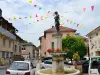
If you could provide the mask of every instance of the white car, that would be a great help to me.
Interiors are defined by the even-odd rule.
[[[52,68],[52,60],[45,60],[44,62],[40,64],[41,69],[48,68]]]
[[[31,61],[14,61],[9,68],[9,69],[6,70],[6,75],[35,75],[35,65],[34,67]]]
[[[88,72],[89,74],[90,75],[100,75],[100,56],[94,56],[90,58],[89,69],[88,71],[90,72]]]

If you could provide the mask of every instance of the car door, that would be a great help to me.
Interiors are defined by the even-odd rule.
[[[35,65],[34,67],[31,61],[30,65],[30,69],[31,75],[35,75]]]
[[[89,64],[89,60],[85,61],[82,65],[83,71],[84,73],[88,73]]]

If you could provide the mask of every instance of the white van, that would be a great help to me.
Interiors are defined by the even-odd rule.
[[[100,75],[100,56],[94,56],[90,58],[89,67],[89,71],[88,69],[89,73],[88,71],[89,75]]]

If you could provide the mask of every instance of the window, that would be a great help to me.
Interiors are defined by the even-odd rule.
[[[15,45],[15,53],[17,50],[17,45]]]
[[[54,48],[54,42],[52,42],[51,47],[52,48]]]
[[[10,57],[9,56],[9,52],[6,52],[6,58]]]
[[[11,46],[11,41],[9,39],[9,49]]]
[[[19,52],[21,52],[21,47],[19,45]]]
[[[6,58],[5,57],[5,52],[2,52],[2,57]]]
[[[6,39],[4,37],[3,39],[3,44],[4,48],[6,44]]]

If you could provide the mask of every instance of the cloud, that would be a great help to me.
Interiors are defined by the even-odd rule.
[[[6,0],[4,1],[0,1],[0,6],[3,11],[3,15],[6,20],[8,17],[13,18],[15,15],[17,19],[17,20],[12,20],[8,21],[13,23],[13,24],[19,31],[18,35],[19,35],[26,40],[30,41],[37,45],[39,45],[39,41],[38,38],[43,35],[44,30],[48,29],[48,28],[52,27],[53,24],[54,26],[54,17],[52,15],[54,11],[58,11],[60,15],[61,23],[64,23],[64,26],[72,28],[77,29],[77,33],[78,31],[81,35],[85,35],[93,29],[100,25],[99,21],[100,17],[99,15],[100,11],[99,9],[100,7],[100,1],[98,0],[33,0],[33,2],[31,5],[28,0]],[[40,19],[42,15],[43,17],[47,15],[48,11],[50,11],[49,15],[48,13],[48,18],[41,21]],[[77,27],[76,26],[74,23],[83,25],[83,28]],[[71,25],[69,22],[67,23],[67,19],[73,22],[72,23]],[[91,10],[91,6],[94,5],[94,11]],[[86,8],[86,11],[84,12],[83,13],[83,8]],[[19,16],[20,17],[22,17],[22,20],[18,20]],[[29,18],[30,15],[32,15],[32,18]],[[36,19],[36,14],[38,14],[38,16]],[[34,7],[34,5],[35,4],[38,6]],[[43,9],[39,10],[39,8],[40,7]],[[39,22],[36,22],[38,18]],[[28,17],[26,20],[25,17]],[[79,10],[78,12],[76,11]]]

